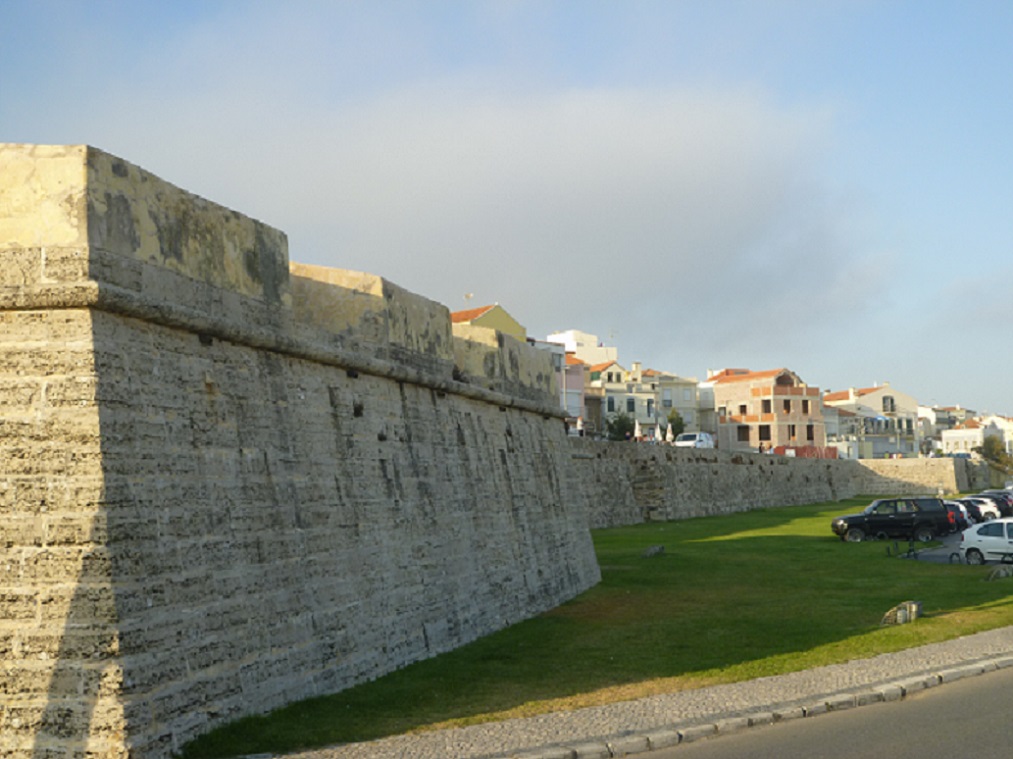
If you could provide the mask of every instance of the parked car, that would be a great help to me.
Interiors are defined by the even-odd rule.
[[[710,448],[715,448],[713,436],[709,433],[705,432],[686,432],[680,434],[675,438],[674,445],[677,447]]]
[[[916,540],[926,542],[938,535],[945,535],[951,531],[950,515],[940,498],[927,497],[901,497],[875,500],[860,513],[835,518],[831,525],[832,531],[846,541],[859,542],[868,538],[896,538]]]
[[[944,505],[951,516],[951,522],[956,531],[962,532],[974,524],[964,505],[954,501],[949,500],[945,500]]]
[[[979,521],[986,521],[992,519],[997,519],[1003,517],[997,505],[989,499],[974,496],[958,499],[962,503],[975,507],[980,514],[981,518]]]
[[[1002,517],[1013,517],[1013,497],[1004,491],[991,490],[987,490],[973,496],[975,497],[986,498],[994,502],[999,510]]]
[[[961,534],[960,551],[965,561],[969,564],[983,564],[989,560],[1007,563],[1013,562],[1013,518],[1003,518],[990,521],[970,528]]]

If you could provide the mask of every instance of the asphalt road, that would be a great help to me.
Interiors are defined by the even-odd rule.
[[[940,687],[929,689],[902,700],[770,725],[645,754],[650,759],[812,759],[933,759],[937,757],[973,757],[977,759],[1009,759],[1013,754],[1013,727],[1009,721],[1013,710],[1013,667],[966,679]]]

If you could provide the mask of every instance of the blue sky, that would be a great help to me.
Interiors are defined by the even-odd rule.
[[[498,301],[536,336],[574,327],[619,346],[620,360],[700,378],[720,367],[791,368],[811,385],[836,390],[887,382],[922,401],[1013,414],[1010,286],[1013,281],[1013,4],[1007,2],[716,0],[652,2],[300,2],[192,2],[0,0],[0,139],[13,142],[90,144],[125,158],[184,188],[263,220],[288,233],[291,260],[373,272],[455,309]]]

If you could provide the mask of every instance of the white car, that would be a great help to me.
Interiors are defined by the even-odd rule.
[[[963,502],[969,502],[976,506],[981,514],[983,520],[997,519],[1002,516],[998,507],[995,502],[987,498],[967,497],[967,498],[958,499]]]
[[[678,435],[675,440],[674,445],[677,447],[710,448],[715,448],[713,436],[709,433],[705,432],[686,432]]]
[[[1013,518],[1002,518],[989,521],[972,527],[964,531],[961,535],[960,552],[967,564],[983,564],[987,561],[1000,561],[1006,563],[1013,563]]]

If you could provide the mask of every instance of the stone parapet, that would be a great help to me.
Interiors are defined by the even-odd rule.
[[[453,325],[455,363],[461,378],[470,384],[493,391],[533,400],[540,398],[558,398],[556,373],[553,368],[551,353],[541,350],[534,350],[525,343],[497,330],[463,323]]]
[[[491,356],[485,336],[474,349],[464,349],[452,336],[449,309],[374,275],[288,262],[287,237],[280,231],[174,186],[132,164],[89,146],[47,146],[0,143],[0,249],[6,265],[0,269],[0,309],[98,308],[257,347],[321,361],[353,371],[373,373],[501,405],[522,407],[544,415],[563,417],[549,373],[540,370],[543,355],[521,343],[500,348],[501,356]],[[480,350],[488,362],[512,371],[499,370],[497,381],[455,369],[455,359]]]

